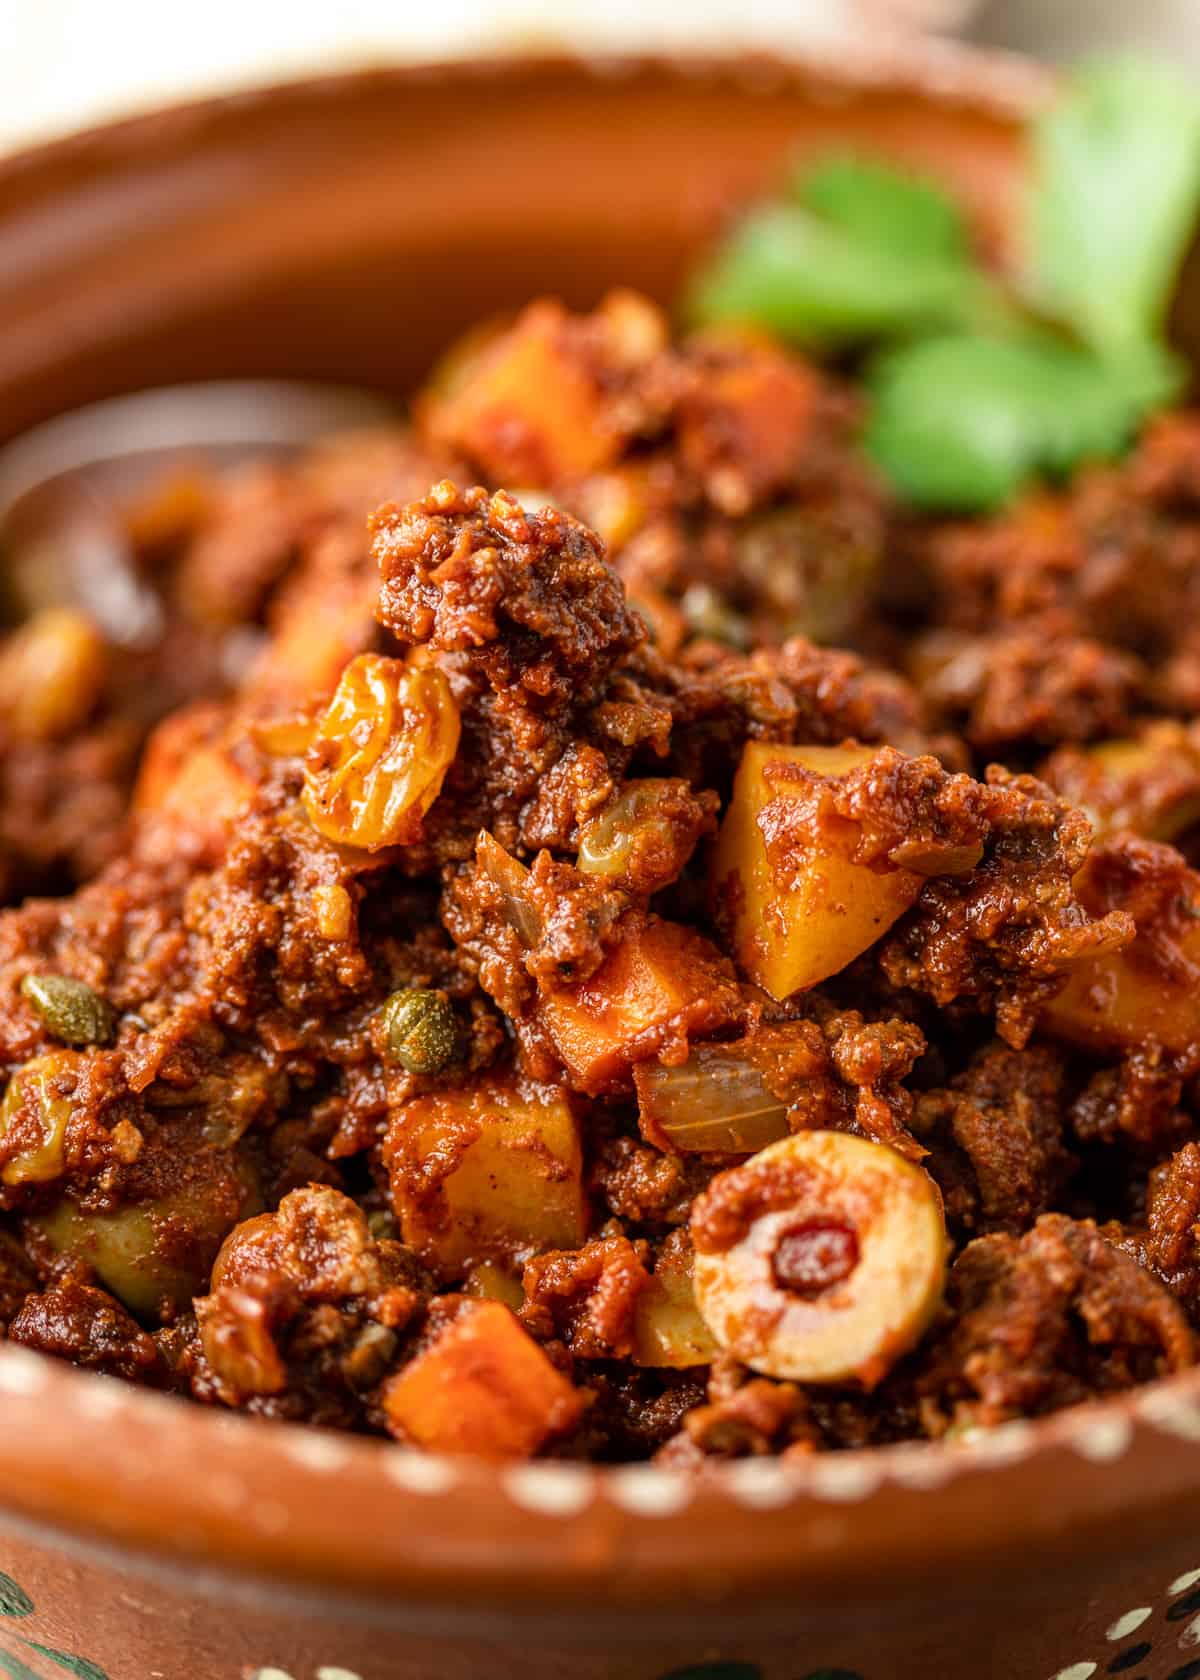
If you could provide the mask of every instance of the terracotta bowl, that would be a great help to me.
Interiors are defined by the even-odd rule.
[[[830,1456],[798,1469],[745,1461],[702,1485],[665,1471],[537,1465],[498,1469],[192,1408],[0,1346],[0,1672],[19,1680],[69,1673],[88,1680],[661,1680],[1080,1680],[1096,1675],[1182,1680],[1200,1673],[1200,1374],[969,1443]],[[456,328],[543,290],[585,305],[616,281],[667,296],[722,209],[770,178],[790,152],[863,141],[945,174],[998,245],[1010,237],[1023,166],[1019,119],[1047,90],[1032,67],[930,50],[909,59],[864,53],[832,65],[527,62],[350,76],[205,103],[81,136],[0,165],[0,437],[100,396],[202,376],[325,376],[401,392]]]

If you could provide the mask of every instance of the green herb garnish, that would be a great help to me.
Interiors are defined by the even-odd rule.
[[[793,341],[812,346],[847,345],[920,330],[968,323],[989,306],[994,287],[967,259],[965,235],[957,209],[937,190],[884,167],[846,160],[829,164],[796,182],[799,202],[764,206],[747,214],[698,280],[690,299],[691,311],[699,320],[750,319]],[[913,239],[907,237],[904,223],[913,215]]]
[[[899,492],[918,507],[964,511],[994,510],[1040,476],[1060,477],[1084,461],[1112,458],[1126,448],[1149,413],[1178,394],[1184,378],[1161,338],[1170,294],[1200,200],[1200,96],[1168,72],[1124,62],[1099,66],[1078,76],[1032,128],[1033,167],[1024,270],[1007,289],[975,259],[961,211],[942,189],[878,161],[840,157],[795,173],[785,201],[757,208],[740,223],[696,281],[689,303],[697,319],[750,319],[801,345],[873,351],[865,372],[874,407],[866,438],[870,453]]]
[[[796,202],[855,242],[903,258],[958,267],[969,265],[972,260],[967,226],[960,208],[941,188],[889,165],[848,155],[831,157],[813,167],[805,167],[795,172],[790,191]]]
[[[995,510],[1041,473],[1064,474],[1080,461],[1113,457],[1129,444],[1140,418],[1178,393],[1179,366],[1157,346],[1140,346],[1123,361],[1107,362],[1077,347],[1045,337],[1004,338],[958,335],[927,339],[880,355],[867,379],[873,402],[865,440],[870,454],[903,497],[917,506],[967,512]]]
[[[1103,352],[1160,334],[1173,284],[1195,219],[1200,189],[1200,99],[1190,86],[1167,71],[1122,60],[1096,67],[1075,80],[1068,95],[1034,126],[1034,181],[1030,204],[1028,277],[1029,295],[1044,313],[1071,326],[1086,343]]]

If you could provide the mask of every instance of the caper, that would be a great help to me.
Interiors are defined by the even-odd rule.
[[[50,1035],[69,1045],[103,1044],[110,1041],[115,1031],[116,1017],[112,1006],[86,983],[66,976],[26,974],[20,984],[21,994],[32,1004]]]
[[[416,1074],[431,1074],[440,1071],[453,1057],[457,1044],[457,1028],[453,1009],[444,993],[435,990],[414,988],[393,993],[383,1007],[382,1017],[388,1050],[406,1071]]]

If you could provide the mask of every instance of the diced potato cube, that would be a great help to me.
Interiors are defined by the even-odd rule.
[[[786,820],[788,802],[803,797],[811,785],[804,776],[793,782],[770,773],[773,766],[794,766],[814,777],[835,778],[870,762],[878,749],[863,747],[782,746],[752,741],[746,746],[718,840],[712,868],[713,890],[730,932],[734,956],[747,976],[779,1000],[837,973],[880,938],[914,902],[924,881],[922,875],[907,869],[870,867],[852,860],[859,834],[856,824],[835,816],[815,827],[801,866],[779,879],[769,856],[766,836]]]
[[[688,928],[650,916],[630,916],[620,941],[588,981],[542,993],[537,1004],[538,1018],[551,1037],[575,1088],[592,1096],[627,1085],[632,1065],[672,1046],[682,1047],[690,1036],[705,1036],[739,1019],[742,1004],[728,965],[714,946]]]
[[[1193,727],[1170,720],[1156,720],[1133,738],[1107,740],[1087,747],[1069,746],[1058,749],[1040,773],[1070,803],[1079,805],[1090,818],[1095,836],[1106,836],[1128,829],[1148,839],[1170,843],[1200,822],[1200,742]]]
[[[519,1324],[512,1312],[496,1301],[468,1302],[422,1354],[387,1382],[382,1401],[390,1428],[399,1438],[433,1451],[468,1453],[494,1459],[529,1457],[547,1440],[571,1430],[582,1412],[584,1400]]]
[[[403,1106],[392,1119],[385,1150],[395,1209],[405,1240],[447,1280],[461,1278],[473,1262],[495,1257],[516,1262],[546,1249],[576,1249],[587,1238],[588,1206],[583,1186],[581,1146],[578,1123],[565,1093],[532,1090],[525,1095],[513,1078],[486,1078],[472,1086],[430,1093]]]
[[[720,1349],[700,1314],[693,1291],[691,1247],[683,1233],[677,1233],[667,1240],[657,1258],[654,1271],[639,1298],[636,1311],[634,1363],[648,1367],[683,1369],[710,1363]]]
[[[1200,1040],[1200,875],[1179,862],[1167,893],[1140,902],[1136,887],[1122,903],[1121,895],[1094,896],[1087,866],[1076,879],[1076,891],[1083,905],[1094,915],[1113,909],[1128,909],[1137,924],[1137,938],[1124,949],[1075,964],[1065,988],[1045,1006],[1040,1019],[1046,1031],[1068,1041],[1107,1050],[1134,1048],[1151,1040],[1169,1051],[1190,1051]]]

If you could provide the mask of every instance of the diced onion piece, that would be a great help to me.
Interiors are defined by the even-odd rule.
[[[529,871],[503,848],[488,831],[482,831],[476,845],[476,861],[500,894],[502,913],[523,947],[528,951],[540,942],[543,932],[542,919],[528,892]]]
[[[684,1064],[672,1067],[656,1062],[641,1063],[634,1072],[642,1133],[657,1146],[683,1153],[752,1153],[788,1134],[788,1105],[770,1090],[762,1072],[745,1054],[741,1046],[702,1044],[695,1046]]]
[[[626,870],[640,824],[654,826],[654,810],[665,790],[677,785],[655,777],[630,781],[608,806],[585,824],[580,834],[577,865],[581,872],[619,878]]]
[[[374,851],[387,846],[411,843],[420,838],[421,819],[439,794],[443,779],[457,752],[460,729],[458,709],[443,671],[432,665],[408,665],[402,660],[362,653],[346,667],[327,710],[320,719],[306,761],[303,803],[311,824],[329,840]]]
[[[852,860],[858,836],[856,824],[841,820],[816,830],[802,867],[788,879],[777,880],[764,835],[776,815],[786,821],[788,802],[804,792],[803,784],[770,775],[772,765],[795,765],[812,777],[836,778],[869,763],[879,749],[867,747],[834,748],[780,746],[754,741],[746,746],[719,837],[712,867],[713,889],[730,931],[733,953],[745,974],[779,1000],[837,973],[877,941],[914,902],[924,882],[916,869],[870,867]]]

